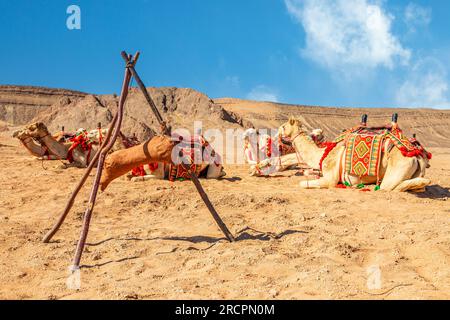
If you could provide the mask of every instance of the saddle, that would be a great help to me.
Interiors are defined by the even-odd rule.
[[[355,175],[360,177],[369,176],[378,177],[381,157],[383,152],[389,152],[393,147],[397,147],[405,157],[425,157],[430,160],[432,155],[423,148],[416,138],[408,139],[397,125],[398,116],[396,113],[393,118],[391,125],[376,127],[369,127],[366,125],[367,121],[367,115],[363,116],[363,121],[359,126],[346,130],[339,136],[335,139],[334,143],[345,142],[345,171],[349,174]]]
[[[183,136],[174,134],[171,138],[171,140],[174,144],[173,156],[172,163],[168,164],[167,169],[165,168],[166,173],[165,178],[172,182],[179,180],[190,180],[191,178],[189,173],[182,164],[183,163],[188,165],[191,172],[192,172],[198,177],[200,177],[207,172],[209,165],[214,165],[219,166],[221,162],[220,156],[217,154],[209,143],[202,135],[196,135],[187,140]],[[132,170],[132,176],[141,176],[150,175],[158,169],[158,163],[149,163],[151,164],[141,166]]]

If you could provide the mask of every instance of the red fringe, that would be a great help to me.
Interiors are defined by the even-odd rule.
[[[73,150],[79,146],[80,144],[84,151],[88,151],[87,159],[89,161],[91,149],[92,147],[90,141],[82,134],[79,135],[74,137],[68,140],[73,143],[72,144],[68,151],[67,158],[67,160],[71,163],[74,161],[73,156]]]
[[[132,170],[132,174],[134,177],[138,177],[141,176],[141,177],[146,175],[144,168],[144,165],[142,165],[133,169]]]
[[[335,142],[323,142],[321,145],[322,148],[325,148],[325,151],[319,163],[320,169],[322,172],[322,166],[323,162],[329,154],[337,145],[337,143]]]
[[[132,170],[132,175],[136,177],[142,176],[146,176],[147,174],[144,168],[144,165],[142,165],[133,169]],[[156,162],[154,163],[148,163],[149,169],[152,173],[158,169],[158,163]]]
[[[408,151],[409,150],[405,147],[398,148],[401,152],[403,156],[408,157],[416,157],[420,156],[424,157],[424,156],[429,160],[433,159],[432,158],[432,153],[430,153],[422,149],[415,148],[414,150]]]

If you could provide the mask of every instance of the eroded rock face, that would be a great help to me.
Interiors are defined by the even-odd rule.
[[[21,125],[26,124],[32,120],[37,114],[46,109],[58,101],[63,98],[72,99],[78,99],[83,97],[87,94],[81,92],[62,89],[55,89],[39,87],[23,86],[0,86],[0,120],[15,125]]]
[[[169,87],[170,88],[148,88],[149,92],[162,115],[174,128],[185,128],[193,132],[193,121],[201,121],[204,130],[212,128],[222,129],[227,128],[241,128],[244,121],[235,114],[226,110],[220,105],[213,102],[209,97],[193,89],[189,89]],[[42,122],[46,123],[50,131],[58,131],[63,125],[66,131],[73,131],[81,127],[86,128],[96,128],[99,121],[103,127],[107,127],[117,110],[119,97],[115,95],[84,95],[82,98],[77,98],[65,96],[36,114],[29,122]],[[159,126],[155,117],[142,94],[138,89],[132,88],[129,93],[126,104],[122,126],[122,132],[127,135],[135,135],[142,141],[149,138],[159,131]]]
[[[307,129],[322,128],[327,139],[332,139],[344,129],[357,125],[365,112],[369,115],[369,125],[382,125],[388,123],[393,113],[399,113],[399,124],[409,137],[416,132],[419,140],[429,147],[450,147],[450,110],[408,109],[383,109],[329,108],[313,106],[289,105],[266,102],[259,102],[229,98],[211,100],[208,96],[195,90],[186,88],[163,87],[148,89],[163,117],[174,128],[185,128],[193,132],[193,121],[202,121],[203,130],[212,128],[222,130],[226,128],[276,128],[288,120],[289,116],[300,117]],[[20,125],[40,121],[44,122],[52,132],[57,131],[64,125],[66,131],[74,131],[81,127],[89,129],[96,128],[99,121],[107,128],[117,109],[119,97],[115,95],[91,95],[69,90],[12,86],[0,86],[0,120],[13,125]],[[123,133],[130,136],[134,134],[142,141],[152,136],[155,132],[159,132],[159,124],[138,88],[131,88],[126,104],[122,129]]]

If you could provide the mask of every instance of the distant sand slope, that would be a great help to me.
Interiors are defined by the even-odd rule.
[[[433,146],[450,147],[450,110],[413,109],[351,108],[341,108],[310,106],[279,104],[267,102],[260,102],[229,98],[214,99],[214,103],[222,105],[226,109],[249,121],[259,128],[276,128],[282,123],[288,120],[289,116],[301,117],[308,129],[317,128],[322,128],[329,139],[335,136],[343,129],[358,125],[363,114],[369,114],[369,125],[382,125],[389,122],[393,113],[399,113],[399,123],[402,129],[409,135],[417,133],[419,139],[424,142],[427,146]]]

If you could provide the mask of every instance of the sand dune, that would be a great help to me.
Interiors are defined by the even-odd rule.
[[[433,182],[424,194],[373,192],[366,193],[355,190],[300,190],[297,186],[304,177],[297,175],[295,169],[271,178],[249,177],[245,166],[228,166],[226,180],[202,182],[216,208],[239,241],[232,244],[226,242],[190,182],[151,181],[133,184],[124,179],[115,181],[106,192],[99,195],[83,260],[80,290],[69,290],[66,285],[68,270],[78,237],[89,188],[84,188],[66,223],[50,244],[42,244],[41,238],[54,222],[83,171],[75,168],[63,170],[59,162],[42,162],[34,159],[11,136],[14,125],[0,124],[4,129],[0,133],[0,186],[0,298],[41,299],[296,299],[450,299],[450,212],[449,208],[450,184],[449,111],[400,110],[401,125],[410,132],[417,131],[424,145],[431,145],[434,157],[427,175]],[[158,99],[158,105],[163,105],[164,97],[175,97],[174,101],[165,104],[177,108],[163,112],[185,125],[198,115],[209,120],[208,125],[219,124],[223,127],[245,127],[249,122],[259,127],[277,126],[291,114],[303,117],[310,127],[325,127],[329,136],[357,122],[361,113],[368,112],[372,123],[384,123],[394,110],[375,109],[365,110],[289,106],[228,99],[210,100],[194,92],[164,91]],[[112,109],[101,105],[114,105],[114,96],[104,97],[84,96],[68,104],[57,102],[48,107],[48,120],[55,126],[75,115],[73,126],[79,125],[78,121],[95,124],[100,118],[107,120]],[[133,123],[134,113],[146,110],[139,96],[132,94],[129,104],[143,108],[127,114],[127,130],[137,130],[144,136],[144,128],[133,128],[141,121],[151,131],[154,124],[149,111]],[[367,286],[374,269],[381,272],[380,287]],[[82,113],[65,117],[69,105],[83,107]],[[188,107],[200,99],[197,105],[211,108],[192,114]],[[176,98],[181,96],[185,98],[177,103]]]

